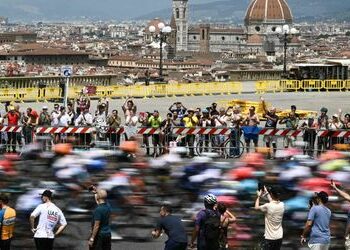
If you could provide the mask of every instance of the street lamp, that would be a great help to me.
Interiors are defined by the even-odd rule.
[[[290,28],[289,25],[286,24],[281,27],[277,27],[276,29],[276,33],[282,35],[283,46],[284,50],[283,67],[283,77],[287,77],[287,47],[288,43],[292,37],[298,33],[298,30],[294,28]]]
[[[166,42],[166,39],[169,33],[171,33],[172,30],[170,26],[165,26],[165,24],[161,22],[159,24],[158,22],[159,34],[155,34],[156,30],[156,27],[152,25],[149,28],[150,33],[160,42],[160,51],[159,70],[159,77],[162,82],[163,78],[163,42]]]

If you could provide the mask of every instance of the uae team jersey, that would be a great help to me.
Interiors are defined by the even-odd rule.
[[[66,220],[61,210],[54,204],[50,202],[51,203],[47,203],[41,204],[32,212],[31,216],[35,217],[39,216],[39,220],[36,233],[35,232],[34,238],[54,238],[54,232],[53,232],[57,224],[63,225],[67,224]]]

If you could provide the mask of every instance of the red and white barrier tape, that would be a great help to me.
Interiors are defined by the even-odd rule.
[[[304,135],[302,130],[283,129],[278,129],[264,128],[260,130],[259,135],[274,136],[282,136],[280,137],[291,136],[296,137]]]

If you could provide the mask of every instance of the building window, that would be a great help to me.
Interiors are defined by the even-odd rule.
[[[186,8],[184,8],[183,14],[183,18],[186,18]]]
[[[239,41],[240,40],[239,37],[236,37],[236,41]]]
[[[205,30],[202,30],[202,40],[206,39],[205,38]]]
[[[176,13],[176,18],[179,19],[180,17],[180,13],[178,8],[177,7],[175,11]]]
[[[259,26],[256,26],[255,29],[257,32],[261,32],[259,31],[261,30]]]
[[[222,41],[225,41],[225,37],[223,35],[221,38]]]
[[[195,36],[193,36],[193,40],[196,40],[198,38]]]
[[[271,29],[273,33],[274,32],[276,31],[276,27],[272,27]]]

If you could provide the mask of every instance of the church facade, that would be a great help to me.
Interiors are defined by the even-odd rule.
[[[291,11],[286,0],[252,0],[247,9],[244,21],[244,27],[231,27],[208,24],[202,24],[190,25],[188,21],[188,0],[173,0],[172,11],[171,25],[173,32],[172,37],[169,41],[169,46],[173,48],[177,52],[185,51],[192,52],[225,52],[229,51],[238,52],[245,52],[254,51],[258,53],[263,53],[269,55],[273,55],[275,51],[280,51],[283,47],[283,41],[281,41],[281,34],[276,32],[284,26],[282,25],[287,25],[291,28],[293,25],[293,19]],[[290,38],[288,48],[294,48],[299,46],[299,41],[295,38]]]

